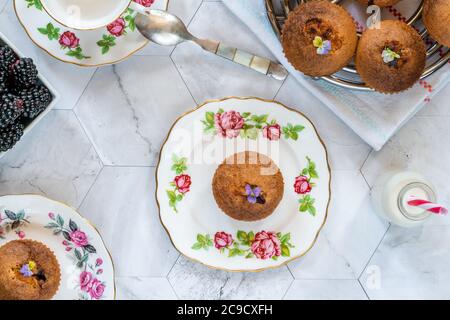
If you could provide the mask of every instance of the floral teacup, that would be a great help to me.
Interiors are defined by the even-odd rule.
[[[131,0],[57,0],[40,0],[45,11],[55,20],[61,24],[69,28],[81,30],[91,30],[104,27],[114,21],[119,17],[130,7],[135,10],[142,12],[143,8],[140,4],[140,1],[135,2]],[[147,2],[154,2],[154,0],[147,0]]]

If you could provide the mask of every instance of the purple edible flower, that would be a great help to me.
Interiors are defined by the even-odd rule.
[[[21,268],[19,272],[25,277],[29,277],[33,276],[33,272],[31,271],[28,263],[26,264],[24,264]]]
[[[248,202],[252,204],[254,204],[257,202],[257,198],[261,195],[261,188],[256,186],[257,187],[252,188],[252,186],[248,184],[246,184],[245,188]]]
[[[331,41],[327,40],[324,40],[322,46],[321,45],[318,49],[317,47],[317,53],[320,55],[324,55],[328,54],[331,50]]]

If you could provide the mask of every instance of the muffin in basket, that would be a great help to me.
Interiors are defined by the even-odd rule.
[[[432,38],[441,44],[445,46],[450,47],[450,0],[424,0],[423,14],[422,15],[424,24],[428,30],[429,33]]]
[[[291,64],[298,70],[309,76],[319,76],[330,75],[338,71],[344,67],[354,55],[357,44],[357,34],[355,24],[352,18],[348,12],[340,6],[332,3],[326,0],[319,0],[303,3],[290,13],[282,31],[282,43],[285,55]]]
[[[52,298],[56,293],[59,287],[61,276],[59,264],[53,252],[45,245],[39,242],[30,240],[16,240],[7,243],[0,248],[0,300],[47,300]]]
[[[218,168],[215,173],[212,184],[213,193],[216,201],[221,210],[229,216],[237,220],[248,221],[256,221],[267,217],[272,214],[282,199],[284,190],[284,183],[282,175],[277,165],[267,156],[254,152],[247,152],[249,151],[235,154],[227,158]]]
[[[356,68],[363,81],[370,87],[382,93],[394,93],[404,91],[414,85],[420,78],[425,66],[426,60],[426,50],[424,42],[417,31],[403,22],[395,20],[386,20],[381,22],[380,29],[368,29],[363,33],[358,45],[356,57]]]
[[[391,6],[396,4],[401,1],[399,0],[356,0],[360,3],[367,6],[372,5],[376,5],[380,7],[384,7]]]

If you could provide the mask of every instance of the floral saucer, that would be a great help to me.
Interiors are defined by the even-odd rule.
[[[135,12],[129,8],[121,17],[104,28],[92,30],[76,30],[70,29],[58,23],[46,13],[41,4],[40,0],[14,0],[14,6],[17,17],[27,33],[33,42],[42,49],[55,58],[61,61],[87,67],[95,67],[103,65],[116,63],[129,57],[144,47],[149,42],[138,31],[134,23]],[[151,7],[157,9],[166,10],[168,5],[168,0],[133,0],[147,7]]]
[[[73,209],[63,204],[38,195],[12,195],[0,197],[0,246],[12,240],[25,239],[30,239],[42,242],[46,245],[55,253],[61,268],[61,283],[54,300],[96,300],[115,299],[114,269],[111,257],[98,232],[92,225]]]
[[[326,219],[330,197],[330,185],[331,177],[326,149],[312,123],[299,112],[278,103],[255,98],[226,98],[222,100],[208,102],[180,117],[173,126],[162,148],[156,174],[157,186],[156,194],[161,220],[176,248],[187,257],[211,267],[231,271],[257,271],[280,266],[307,253],[313,246]],[[218,165],[230,155],[245,151],[255,151],[270,157],[280,168],[284,181],[284,193],[281,202],[271,215],[263,220],[248,222],[235,220],[223,213],[216,204],[212,189],[212,180]],[[248,198],[256,196],[253,189]],[[243,185],[243,193],[248,187]]]

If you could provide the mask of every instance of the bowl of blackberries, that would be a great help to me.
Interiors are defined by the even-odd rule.
[[[54,90],[44,78],[39,74],[36,66],[31,58],[22,57],[17,50],[0,39],[0,157],[7,151],[13,148],[22,137],[26,133],[47,113],[56,99],[56,95]]]

